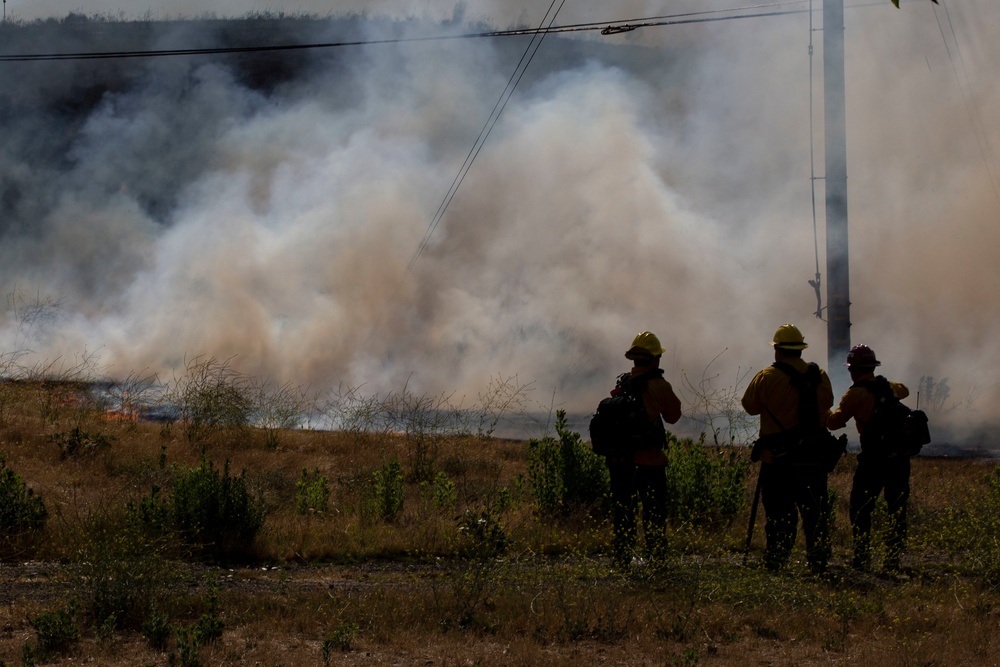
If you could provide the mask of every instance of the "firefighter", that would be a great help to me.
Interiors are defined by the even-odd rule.
[[[801,514],[809,567],[816,573],[825,572],[830,555],[827,468],[805,452],[796,451],[797,435],[809,429],[822,427],[833,402],[832,386],[826,373],[815,364],[807,364],[802,358],[802,351],[808,347],[800,330],[792,324],[783,324],[775,332],[772,342],[775,363],[757,373],[748,386],[742,398],[742,405],[748,414],[760,417],[760,436],[754,447],[753,459],[761,462],[759,483],[765,514],[766,547],[763,562],[769,570],[778,570],[787,564],[796,538],[798,519]],[[802,394],[794,385],[811,378]]]
[[[613,555],[619,566],[631,562],[636,535],[636,518],[637,502],[643,506],[641,515],[648,555],[655,557],[662,556],[665,548],[666,506],[666,456],[664,452],[665,432],[661,419],[671,424],[676,423],[681,416],[681,404],[659,366],[663,349],[656,335],[646,330],[636,335],[624,356],[633,362],[628,381],[640,380],[644,382],[641,395],[648,419],[658,428],[657,442],[626,457],[607,457],[606,461],[609,471],[611,497],[613,508]]]
[[[832,430],[843,428],[852,417],[855,421],[861,446],[850,496],[850,515],[853,539],[853,567],[863,571],[871,570],[871,534],[872,515],[877,497],[884,493],[889,519],[884,568],[892,573],[899,570],[899,559],[905,547],[907,528],[907,508],[910,491],[910,456],[898,452],[881,451],[866,440],[866,430],[875,411],[877,382],[875,368],[881,365],[872,348],[863,344],[857,344],[848,352],[846,362],[853,384],[842,396],[838,408],[828,416],[827,427]],[[903,399],[909,395],[908,387],[900,383],[886,380],[896,398]]]

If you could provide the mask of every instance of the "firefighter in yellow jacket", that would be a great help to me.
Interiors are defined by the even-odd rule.
[[[749,384],[742,398],[742,405],[748,414],[760,417],[760,437],[755,446],[755,460],[759,455],[761,495],[766,518],[764,564],[768,569],[777,570],[788,562],[796,538],[798,517],[801,513],[809,566],[815,572],[825,571],[830,555],[828,508],[827,468],[794,450],[794,438],[805,428],[822,427],[833,402],[832,386],[826,373],[815,364],[807,364],[802,358],[802,351],[808,347],[799,329],[790,323],[776,329],[772,342],[775,364],[759,371]],[[812,376],[806,403],[800,404],[800,392],[795,385]]]
[[[642,382],[641,398],[650,423],[656,426],[660,434],[658,442],[624,457],[607,457],[606,462],[609,470],[611,499],[613,507],[613,551],[616,562],[623,566],[630,560],[636,536],[636,518],[637,502],[642,504],[642,519],[648,555],[659,556],[665,548],[666,506],[666,456],[663,450],[665,439],[664,421],[671,424],[677,422],[681,416],[681,404],[659,366],[663,349],[656,335],[646,330],[636,335],[624,356],[634,363],[628,376],[630,382]]]
[[[867,442],[866,431],[874,413],[880,381],[885,383],[884,391],[891,391],[899,399],[907,398],[909,391],[905,385],[876,377],[875,368],[882,364],[868,345],[858,344],[849,351],[846,363],[853,383],[842,398],[837,409],[828,416],[827,427],[832,430],[843,428],[853,417],[861,443],[861,448],[850,494],[850,510],[854,547],[853,568],[868,571],[871,567],[871,535],[872,515],[877,497],[884,492],[890,524],[886,542],[885,569],[891,571],[899,570],[899,558],[905,546],[907,527],[907,508],[910,491],[910,457],[899,452],[881,451]]]

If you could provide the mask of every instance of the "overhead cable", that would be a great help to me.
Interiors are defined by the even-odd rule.
[[[465,159],[463,164],[438,208],[417,250],[407,266],[407,274],[411,271],[416,261],[426,248],[434,232],[489,135],[506,106],[516,87],[545,37],[546,32],[540,31],[535,34],[522,56],[481,131]],[[541,27],[547,22],[551,26],[565,2],[561,1],[558,8],[552,13],[556,0],[553,0],[541,22]]]
[[[733,8],[632,19],[574,24],[562,26],[552,26],[448,35],[436,35],[313,43],[231,47],[91,52],[29,54],[0,54],[0,62],[115,59],[232,54],[308,50],[371,45],[408,43],[450,40],[539,35],[591,31],[599,31],[607,35],[630,31],[640,28],[683,25],[739,19],[749,19],[805,13],[808,9],[796,9],[761,11],[750,11],[774,7],[802,4],[802,0],[785,0],[787,1]],[[728,14],[728,12],[752,12],[739,14]]]

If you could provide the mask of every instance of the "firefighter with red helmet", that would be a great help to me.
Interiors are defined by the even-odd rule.
[[[902,453],[877,448],[866,439],[866,428],[871,424],[880,392],[891,392],[899,399],[907,398],[909,391],[905,385],[875,375],[875,369],[881,364],[872,348],[864,344],[857,344],[849,351],[846,362],[853,384],[844,394],[837,409],[830,414],[827,420],[827,427],[832,430],[843,428],[853,417],[859,436],[861,447],[850,496],[850,511],[854,551],[852,565],[859,570],[871,570],[871,535],[872,515],[877,497],[883,493],[887,506],[889,521],[884,568],[889,571],[898,571],[900,557],[905,547],[907,528],[907,508],[910,491],[910,457]]]
[[[636,518],[638,502],[642,505],[641,517],[648,555],[661,556],[665,546],[667,485],[666,478],[665,432],[662,420],[672,425],[681,418],[681,404],[659,366],[663,349],[656,335],[645,330],[635,336],[624,356],[634,363],[628,376],[630,382],[638,382],[642,384],[641,398],[649,421],[658,426],[663,435],[658,446],[641,449],[624,457],[607,457],[606,462],[609,470],[611,499],[613,508],[613,551],[616,562],[621,566],[630,562],[637,532]]]
[[[784,324],[776,330],[772,341],[775,363],[759,371],[749,384],[742,398],[742,405],[748,414],[760,417],[760,435],[751,458],[761,461],[759,484],[766,520],[765,528],[766,540],[764,566],[775,571],[788,563],[795,541],[800,513],[806,540],[807,560],[811,569],[818,573],[825,571],[831,551],[829,538],[827,468],[812,457],[810,452],[795,451],[800,435],[808,430],[822,428],[833,401],[832,386],[826,373],[815,364],[807,364],[802,358],[802,351],[808,347],[800,330],[792,324]]]

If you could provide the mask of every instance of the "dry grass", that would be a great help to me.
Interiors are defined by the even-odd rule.
[[[407,481],[402,512],[389,522],[365,517],[361,507],[373,472],[391,460],[401,461],[406,475],[414,444],[405,437],[382,433],[281,432],[276,449],[264,433],[250,429],[222,430],[197,443],[189,442],[182,427],[110,421],[40,387],[6,388],[0,433],[0,448],[8,463],[46,503],[50,517],[42,534],[9,543],[0,572],[0,649],[1,664],[25,664],[23,647],[39,641],[30,620],[81,595],[80,555],[94,540],[95,526],[116,526],[128,502],[138,502],[154,484],[167,487],[173,466],[195,467],[205,452],[218,466],[227,460],[263,498],[268,513],[249,562],[225,563],[171,557],[163,610],[176,626],[190,625],[209,611],[206,592],[217,585],[223,635],[196,652],[203,665],[580,665],[964,665],[993,664],[1000,633],[993,554],[979,537],[993,525],[976,513],[989,496],[984,479],[993,466],[971,460],[914,459],[911,548],[904,560],[909,575],[901,579],[856,573],[846,567],[850,546],[847,501],[854,459],[847,456],[830,479],[837,496],[834,564],[828,577],[812,578],[800,562],[776,576],[741,563],[748,509],[727,526],[671,526],[672,552],[667,562],[619,573],[603,555],[609,534],[605,522],[582,511],[555,519],[536,516],[526,484],[527,445],[468,436],[433,440],[433,467],[454,483],[454,504],[443,507],[434,502],[432,482]],[[154,665],[180,664],[176,638],[158,651],[134,628],[109,633],[81,619],[81,641],[67,653],[51,656],[51,664]],[[464,556],[457,516],[492,505],[501,495],[509,498],[500,516],[511,547],[503,558]],[[329,479],[330,498],[326,510],[302,514],[296,510],[296,483],[305,468]],[[55,441],[73,428],[108,439],[93,451],[64,457]],[[755,535],[753,560],[763,544],[762,516]]]

